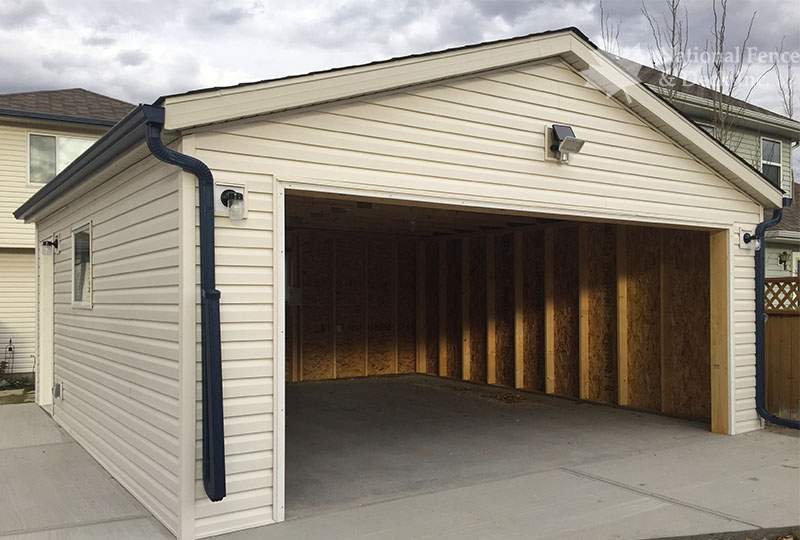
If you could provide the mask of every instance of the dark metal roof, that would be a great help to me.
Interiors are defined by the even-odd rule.
[[[79,123],[95,125],[112,125],[121,119],[133,109],[134,105],[120,100],[79,88],[57,90],[49,90],[19,93],[0,94],[0,115]]]

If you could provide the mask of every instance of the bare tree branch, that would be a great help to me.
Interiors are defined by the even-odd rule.
[[[651,14],[644,0],[642,0],[641,11],[650,28],[653,44],[648,47],[652,66],[663,74],[660,86],[666,90],[667,98],[672,99],[678,91],[679,79],[688,63],[689,23],[687,8],[681,6],[682,0],[665,0],[665,15],[661,17]]]
[[[602,49],[609,53],[619,56],[621,52],[619,36],[620,36],[620,20],[611,21],[608,14],[605,10],[602,0],[600,1],[601,35],[601,45]]]

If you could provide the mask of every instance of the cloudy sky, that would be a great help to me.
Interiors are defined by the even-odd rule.
[[[223,85],[358,63],[575,25],[600,44],[599,0],[233,0],[122,0],[0,0],[0,93],[52,88],[82,87],[137,103],[153,101],[158,96],[201,87]],[[752,12],[758,10],[751,44],[762,51],[772,51],[786,35],[785,50],[800,50],[800,0],[731,0],[728,26],[731,45],[740,43]],[[647,64],[650,31],[640,11],[640,0],[604,0],[605,9],[620,27],[621,54]],[[710,0],[684,0],[689,10],[691,45],[704,49],[712,25]],[[780,112],[775,76],[771,74],[763,79],[750,98],[758,104]],[[645,0],[653,13],[663,12],[664,0]],[[755,65],[751,73],[758,76],[764,67]]]

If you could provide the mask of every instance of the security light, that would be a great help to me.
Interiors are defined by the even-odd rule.
[[[240,221],[244,219],[244,197],[243,193],[230,189],[226,189],[221,194],[220,199],[223,205],[229,209],[229,215],[232,221]]]
[[[563,163],[568,163],[570,154],[580,152],[585,141],[576,137],[572,128],[566,125],[553,124],[552,129],[552,143],[550,149],[558,155],[558,159]]]

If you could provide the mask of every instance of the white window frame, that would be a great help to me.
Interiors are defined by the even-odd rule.
[[[31,143],[31,136],[43,136],[54,137],[56,140],[56,154],[55,158],[56,164],[56,172],[59,168],[58,143],[58,139],[64,137],[74,139],[78,139],[92,142],[93,145],[99,138],[82,135],[75,135],[63,133],[40,131],[28,131],[26,135],[26,147],[25,151],[26,157],[26,175],[27,183],[32,186],[43,186],[50,182],[44,182],[32,181],[30,173],[31,165],[30,161],[31,157],[30,153]]]
[[[70,235],[71,241],[70,247],[71,251],[70,255],[71,273],[70,301],[73,308],[82,309],[92,309],[93,305],[93,233],[92,222],[88,221],[72,227]],[[75,243],[75,235],[80,232],[89,232],[89,258],[87,271],[88,289],[88,298],[81,301],[75,301],[75,258],[76,254]]]
[[[783,183],[783,173],[782,160],[783,156],[782,141],[767,137],[761,136],[759,143],[760,145],[759,152],[761,167],[760,167],[762,174],[765,165],[777,166],[779,171],[778,180],[778,186],[780,187]],[[763,145],[764,141],[773,142],[779,144],[779,161],[775,162],[765,161],[763,153]]]

